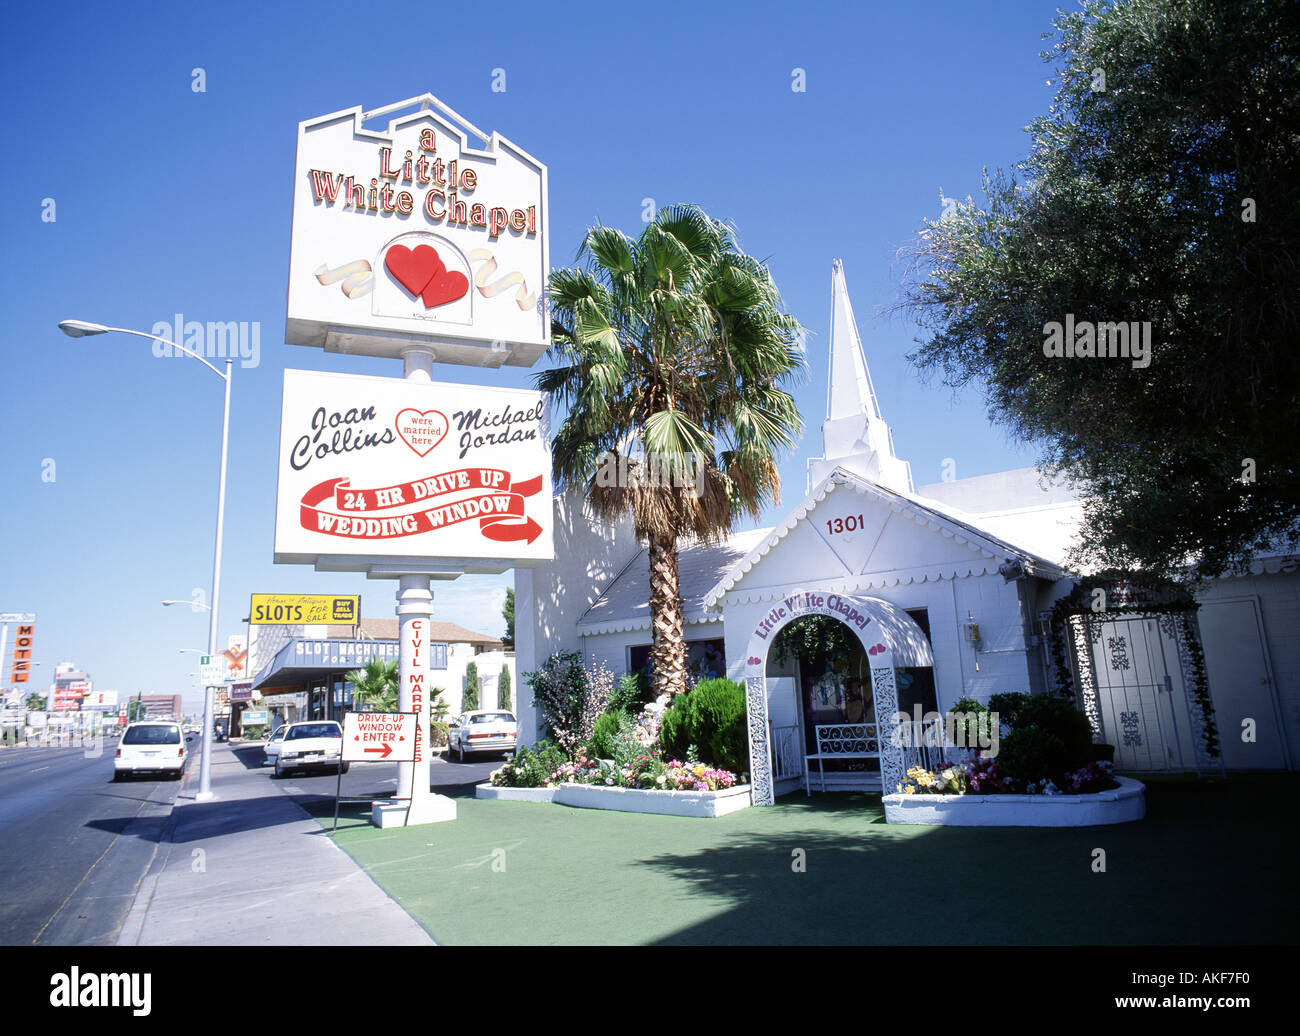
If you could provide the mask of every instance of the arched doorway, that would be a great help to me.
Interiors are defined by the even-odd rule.
[[[880,599],[801,590],[786,597],[769,609],[759,620],[750,639],[745,668],[752,800],[756,806],[774,803],[766,664],[774,637],[789,624],[807,615],[823,615],[843,622],[857,638],[865,652],[870,675],[870,695],[878,730],[882,787],[888,791],[903,781],[903,743],[899,733],[897,690],[895,684],[894,666],[933,666],[933,657],[927,637],[915,621],[898,607]]]

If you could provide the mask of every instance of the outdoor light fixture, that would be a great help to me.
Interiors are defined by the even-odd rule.
[[[967,620],[965,625],[966,635],[966,639],[978,648],[980,640],[980,630],[978,625],[974,620],[969,610]]]
[[[59,329],[69,336],[74,338],[107,333],[109,329],[103,325],[77,320],[66,320],[58,324]]]
[[[195,359],[219,377],[224,382],[224,396],[218,494],[216,516],[211,604],[199,606],[210,612],[208,656],[216,655],[220,591],[220,582],[226,488],[232,359],[226,357],[224,373],[198,353],[160,336],[139,331],[77,320],[64,320],[57,325],[69,337],[77,338],[114,332],[147,339],[164,345]],[[205,687],[203,749],[200,761],[199,787],[195,797],[198,802],[213,798],[210,777],[212,750],[213,708],[213,687]],[[176,603],[198,603],[191,601],[183,602],[163,601],[164,606]]]
[[[1047,638],[1050,634],[1050,630],[1052,614],[1050,611],[1045,610],[1037,612],[1037,619],[1041,636]]]
[[[1023,564],[1019,559],[1009,559],[1000,566],[998,570],[1003,577],[1005,582],[1010,582],[1023,579],[1026,575]]]

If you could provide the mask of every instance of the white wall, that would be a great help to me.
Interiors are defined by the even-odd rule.
[[[583,514],[582,499],[576,492],[555,497],[554,537],[556,560],[537,568],[515,570],[516,611],[515,642],[519,673],[537,670],[552,653],[562,650],[581,650],[583,646],[575,625],[605,587],[639,551],[630,520],[607,526]],[[539,725],[527,686],[516,696],[521,744],[537,741]],[[619,674],[625,667],[611,663],[611,667]]]
[[[432,671],[432,686],[443,689],[442,700],[449,705],[449,717],[462,714],[466,672],[469,662],[476,663],[479,679],[479,709],[495,709],[497,705],[497,682],[503,664],[510,669],[512,703],[518,708],[518,671],[514,652],[498,650],[475,654],[472,645],[465,643],[448,644],[448,669]]]

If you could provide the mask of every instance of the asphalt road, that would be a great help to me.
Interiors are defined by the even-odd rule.
[[[154,858],[177,795],[192,796],[197,777],[199,742],[193,740],[185,781],[136,778],[116,784],[112,781],[115,740],[109,739],[100,754],[81,748],[16,748],[0,750],[0,945],[113,945]],[[501,755],[463,764],[435,757],[431,765],[431,788],[442,794],[467,795],[503,762]],[[398,796],[396,763],[353,764],[342,780],[343,798]],[[319,802],[335,797],[336,775],[296,773],[275,783],[310,812],[320,814]],[[263,769],[261,744],[233,745],[235,755],[248,768],[261,769],[272,782],[270,767]]]
[[[0,751],[0,944],[113,945],[140,883],[152,861],[181,781],[137,779],[120,783],[112,782],[115,740],[108,739],[97,756],[93,748],[11,748]]]
[[[463,764],[448,760],[443,756],[435,755],[430,765],[430,786],[434,792],[455,796],[461,794],[472,795],[474,786],[487,780],[491,773],[503,764],[504,756],[494,753]],[[348,773],[341,777],[341,798],[371,798],[387,796],[404,796],[410,793],[407,788],[397,789],[397,765],[393,763],[352,763]],[[333,800],[338,782],[338,774],[296,771],[277,781],[283,791],[305,806],[311,800],[326,798]],[[262,767],[262,742],[234,745],[234,754],[247,767],[264,770],[268,780],[274,780],[271,766]]]

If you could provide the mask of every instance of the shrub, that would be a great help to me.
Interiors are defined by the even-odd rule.
[[[948,712],[946,718],[946,734],[951,737],[954,745],[964,748],[987,747],[991,745],[993,738],[992,721],[989,708],[975,699],[967,697],[958,700]]]
[[[655,696],[648,674],[643,671],[625,673],[620,679],[610,695],[608,703],[610,708],[625,711],[633,715],[640,713],[645,705],[654,700]]]
[[[494,772],[491,777],[491,784],[501,787],[544,787],[554,772],[567,763],[567,755],[559,746],[547,739],[533,745],[519,748],[511,761]]]
[[[1066,755],[1066,747],[1062,740],[1052,732],[1036,726],[1020,726],[1012,729],[1001,742],[1000,753],[997,759],[998,771],[1006,777],[1021,784],[1028,784],[1046,779],[1069,768],[1064,762]]]
[[[615,708],[610,708],[600,715],[594,723],[591,744],[592,750],[596,757],[602,759],[614,757],[614,739],[625,724],[630,729],[632,718],[627,713]]]
[[[571,651],[552,653],[541,670],[523,675],[533,693],[533,703],[539,710],[549,733],[567,753],[573,753],[580,744],[590,741],[596,719],[605,710],[607,700],[613,689],[613,675],[604,664],[588,667],[583,667],[581,655]]]
[[[741,773],[748,769],[748,746],[744,687],[724,677],[700,682],[688,692],[678,696],[664,715],[660,738],[664,751],[679,758],[689,756],[693,745],[716,768]]]
[[[241,732],[242,739],[250,741],[261,740],[266,737],[267,732],[265,726],[261,725],[242,727]]]
[[[1020,692],[1005,692],[991,695],[988,706],[989,710],[999,715],[1000,722],[1009,728],[1015,727],[1017,717],[1024,706],[1030,699],[1030,695]]]
[[[464,694],[463,698],[462,713],[479,710],[479,678],[476,663],[471,660],[466,667]]]
[[[498,693],[497,708],[503,710],[512,711],[511,698],[511,681],[509,667],[503,663],[498,676]]]
[[[447,746],[448,742],[448,725],[444,722],[437,720],[432,720],[429,725],[429,734],[430,746],[434,748]]]
[[[1018,709],[1013,730],[1035,727],[1053,735],[1062,743],[1062,759],[1053,774],[1083,766],[1092,758],[1092,728],[1086,716],[1070,701],[1055,696],[1040,695],[1032,697]]]

